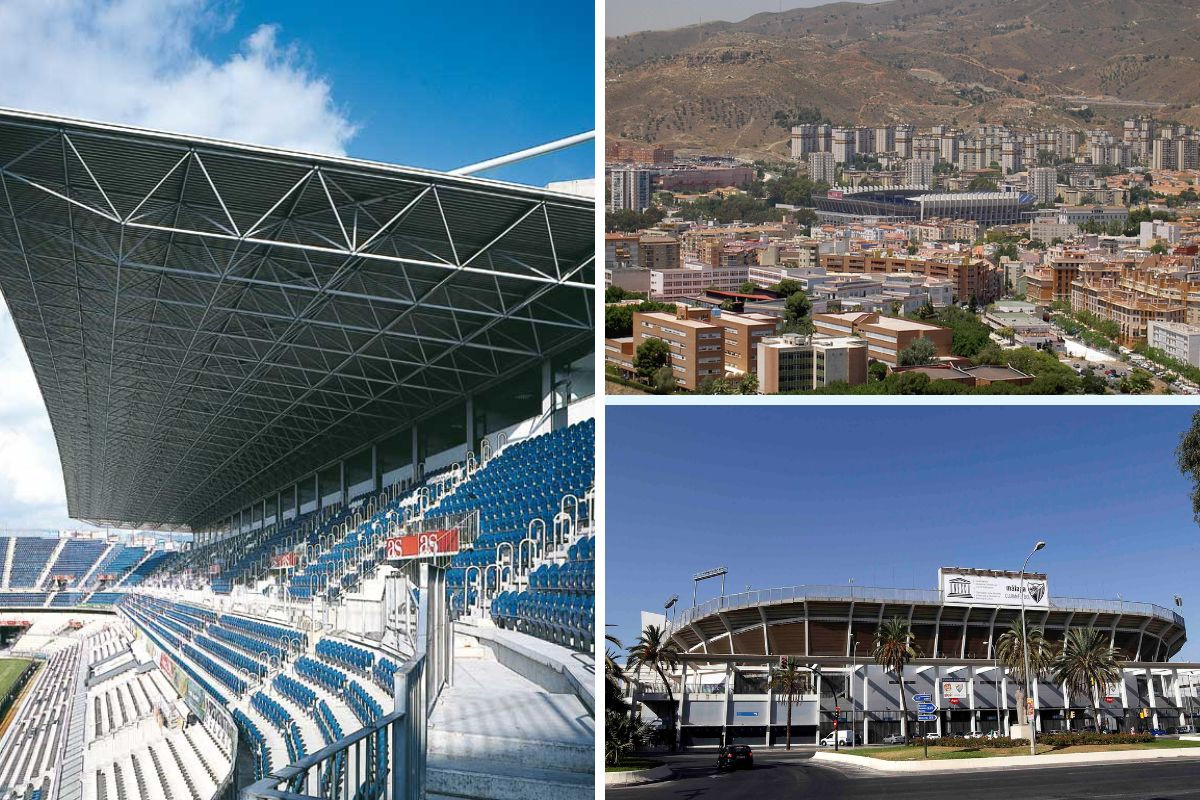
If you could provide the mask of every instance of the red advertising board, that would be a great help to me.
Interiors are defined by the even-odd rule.
[[[276,569],[287,568],[292,568],[298,566],[298,554],[293,552],[272,556],[272,567]]]
[[[406,559],[433,556],[451,555],[459,552],[460,546],[458,529],[445,529],[387,538],[387,559]]]

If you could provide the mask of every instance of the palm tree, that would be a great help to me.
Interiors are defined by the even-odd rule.
[[[1010,629],[999,637],[996,647],[996,656],[1000,663],[1011,672],[1024,675],[1026,642],[1028,640],[1030,680],[1034,681],[1049,674],[1055,658],[1055,648],[1045,637],[1041,628],[1029,628],[1027,637],[1022,635],[1022,621],[1019,617],[1012,622]],[[1018,684],[1017,698],[1018,720],[1024,719],[1026,703],[1026,689],[1023,679]]]
[[[901,728],[901,735],[907,737],[907,700],[903,676],[904,667],[908,662],[917,657],[917,650],[914,644],[915,637],[908,622],[901,617],[893,617],[880,625],[876,630],[872,646],[872,656],[879,665],[896,675],[902,707]]]
[[[1053,664],[1053,674],[1056,681],[1066,685],[1069,692],[1082,693],[1087,696],[1096,730],[1100,731],[1098,694],[1101,687],[1120,680],[1122,672],[1120,662],[1109,638],[1101,631],[1089,627],[1069,629],[1063,641],[1062,648]]]
[[[679,652],[677,644],[665,634],[664,629],[652,624],[646,626],[635,645],[628,649],[627,669],[635,671],[644,666],[655,672],[664,683],[670,707],[668,740],[671,750],[675,750],[675,723],[674,719],[676,711],[673,692],[666,673],[679,665]]]
[[[799,696],[809,687],[809,677],[807,671],[801,670],[796,661],[792,659],[784,657],[780,668],[772,673],[769,685],[772,689],[785,695],[787,699],[786,730],[786,749],[791,750],[792,709]]]
[[[616,637],[610,634],[606,634],[606,643],[615,646],[619,650],[614,650],[606,646],[605,659],[605,709],[623,714],[631,710],[631,706],[624,700],[624,688],[629,682],[623,667],[616,659],[622,644]]]

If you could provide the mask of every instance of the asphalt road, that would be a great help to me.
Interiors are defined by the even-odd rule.
[[[634,800],[738,800],[881,798],[904,800],[972,800],[982,798],[1033,800],[1200,800],[1200,759],[1170,760],[1132,764],[1065,767],[919,775],[883,775],[858,768],[842,768],[812,762],[811,751],[785,755],[756,752],[754,769],[718,774],[713,770],[714,755],[687,755],[668,759],[677,772],[674,780],[634,787],[606,790],[605,797]]]

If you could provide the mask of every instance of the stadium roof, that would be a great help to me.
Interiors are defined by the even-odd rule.
[[[350,159],[306,154],[0,109],[0,286],[36,375],[58,443],[70,516],[101,524],[172,529],[208,524],[369,440],[409,425],[416,418],[494,385],[549,356],[593,341],[594,202],[587,198],[494,181]]]

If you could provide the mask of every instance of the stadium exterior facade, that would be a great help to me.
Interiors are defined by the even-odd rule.
[[[812,197],[819,217],[831,219],[848,219],[877,218],[899,220],[939,218],[972,220],[988,225],[1014,224],[1021,221],[1023,213],[1032,209],[1036,199],[1033,194],[1013,192],[967,192],[955,193],[933,192],[926,186],[836,188]]]
[[[681,667],[672,678],[680,740],[685,747],[736,742],[770,745],[783,742],[787,705],[768,686],[770,672],[784,656],[797,660],[809,670],[809,685],[792,709],[793,737],[811,743],[830,733],[839,707],[841,728],[853,728],[863,742],[879,742],[884,736],[900,733],[901,704],[896,676],[875,664],[870,650],[879,623],[896,616],[911,623],[918,655],[905,670],[903,690],[907,697],[910,737],[918,732],[913,694],[930,693],[940,710],[926,730],[944,735],[997,731],[1006,735],[1017,722],[1017,693],[1023,679],[997,663],[996,643],[1020,612],[1018,605],[948,598],[946,590],[891,589],[853,586],[793,586],[724,596],[678,612],[670,619],[646,613],[642,621],[663,623],[681,652]],[[1109,634],[1123,664],[1124,679],[1099,697],[1102,726],[1111,730],[1164,728],[1193,724],[1196,703],[1193,670],[1199,665],[1169,662],[1187,638],[1183,617],[1168,608],[1145,603],[1046,596],[1039,607],[1026,607],[1028,626],[1043,628],[1049,641],[1059,641],[1068,627],[1095,627]],[[1039,731],[1079,729],[1091,722],[1090,704],[1047,679],[1036,682],[1033,693]],[[634,693],[648,714],[666,718],[666,689],[651,679]],[[943,681],[957,687],[947,697]],[[1013,579],[1012,573],[992,572]]]

